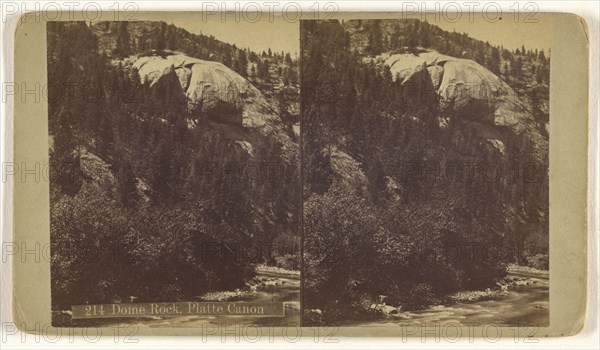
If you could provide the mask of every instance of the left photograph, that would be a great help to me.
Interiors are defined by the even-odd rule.
[[[273,34],[273,23],[231,23],[219,21],[166,20],[147,22],[48,22],[47,29],[52,303],[53,325],[59,327],[131,323],[151,327],[195,327],[211,323],[227,323],[284,326],[300,325],[301,197],[299,140],[300,136],[299,39],[298,23],[282,23]]]

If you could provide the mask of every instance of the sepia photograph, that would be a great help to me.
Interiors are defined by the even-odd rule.
[[[351,2],[233,2],[215,3],[124,3],[39,4],[41,8],[7,3],[3,24],[4,44],[2,150],[2,324],[3,344],[70,344],[74,346],[146,344],[159,347],[174,336],[182,346],[228,342],[242,347],[270,343],[283,348],[305,343],[315,348],[342,344],[362,348],[394,338],[406,345],[447,347],[451,343],[481,348],[491,344],[567,347],[592,341],[597,307],[597,251],[595,186],[598,118],[594,118],[597,101],[598,44],[593,5],[577,10],[539,3],[369,3],[357,7]]]
[[[540,16],[538,23],[432,22],[416,19],[346,19],[301,21],[301,74],[303,213],[303,240],[302,301],[304,326],[383,326],[445,324],[543,327],[549,325],[549,104],[552,27],[547,17]]]
[[[47,48],[50,187],[51,287],[53,325],[58,327],[133,323],[150,327],[198,327],[205,324],[300,325],[301,197],[299,131],[300,116],[299,41],[298,23],[281,22],[275,32],[271,23],[204,21],[183,16],[169,16],[176,21],[47,22]]]

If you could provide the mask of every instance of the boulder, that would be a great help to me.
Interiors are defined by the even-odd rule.
[[[393,79],[402,83],[408,91],[412,91],[421,98],[422,102],[429,101],[432,95],[437,95],[440,113],[446,116],[453,117],[469,123],[477,123],[482,133],[493,134],[498,126],[511,130],[514,136],[524,134],[532,141],[534,155],[540,160],[546,157],[548,149],[548,142],[542,135],[533,116],[511,87],[495,74],[476,62],[468,59],[456,58],[438,53],[432,50],[427,50],[416,54],[409,53],[397,54],[384,54],[378,57],[390,69]],[[495,137],[490,140],[490,144],[500,152],[504,152],[504,145]]]
[[[437,93],[434,87],[433,79],[428,70],[425,61],[419,66],[415,67],[411,74],[404,79],[403,84],[405,86],[404,93],[404,98],[408,104],[419,105],[429,105],[437,103]]]
[[[434,51],[425,51],[416,55],[411,53],[399,54],[394,54],[384,57],[385,64],[389,66],[393,77],[400,80],[404,84],[409,84],[417,76],[421,80],[424,76],[423,71],[425,67],[429,77],[429,83],[425,86],[428,90],[420,94],[438,94],[440,107],[446,112],[464,117],[470,117],[484,119],[492,123],[494,122],[494,112],[498,102],[508,101],[515,103],[517,97],[510,87],[494,74],[482,66],[472,60],[456,58],[438,53]],[[509,118],[500,120],[505,123],[516,121]]]
[[[191,77],[189,82],[189,86],[186,91],[186,95],[192,103],[201,106],[202,110],[205,111],[217,106],[219,102],[223,102],[235,108],[242,108],[242,94],[246,93],[249,83],[239,75],[220,63],[215,62],[205,61],[206,62],[191,64]]]
[[[333,177],[331,186],[344,191],[358,193],[367,193],[368,178],[362,169],[361,164],[349,154],[336,147],[331,147],[331,150],[324,150],[324,152],[330,152],[330,161],[331,169],[334,175]]]
[[[381,307],[381,309],[382,313],[387,314],[396,314],[398,313],[398,309],[395,307],[387,305],[385,305]]]
[[[181,90],[182,103],[187,103],[188,110],[194,115],[194,119],[206,118],[216,122],[255,130],[264,136],[271,137],[276,137],[282,146],[285,159],[292,159],[297,153],[298,149],[289,135],[283,122],[276,108],[270,105],[261,92],[247,80],[236,72],[219,62],[197,59],[178,52],[166,51],[152,52],[146,56],[133,56],[125,60],[138,70],[141,82],[149,84],[152,88],[165,90],[165,85],[172,91],[173,84],[178,84]],[[237,144],[249,153],[253,152],[246,144]],[[188,123],[190,127],[194,127],[196,123]],[[162,80],[168,80],[168,84],[163,84]]]
[[[190,83],[191,75],[191,69],[190,69],[186,67],[179,67],[175,69],[175,72],[179,80],[179,82],[181,86],[184,91],[187,91],[188,88]]]
[[[216,112],[213,114],[224,117],[220,121],[254,127],[263,127],[268,124],[277,123],[279,118],[274,109],[270,107],[261,92],[243,77],[228,67],[219,62],[196,59],[179,53],[169,52],[165,55],[157,55],[138,57],[132,64],[138,71],[142,83],[147,83],[152,87],[173,70],[187,99],[190,110],[206,113]]]

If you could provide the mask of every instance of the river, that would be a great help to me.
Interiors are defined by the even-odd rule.
[[[397,326],[405,324],[433,324],[440,325],[452,323],[476,325],[515,326],[546,326],[549,321],[549,280],[547,275],[520,273],[513,272],[509,275],[528,278],[529,284],[513,287],[503,294],[493,299],[432,306],[426,309],[382,316],[376,319],[343,322],[338,326]],[[292,274],[260,271],[258,277],[267,278],[279,282],[275,285],[260,286],[255,294],[234,301],[251,302],[284,302],[285,317],[217,316],[195,316],[161,317],[138,319],[115,319],[107,324],[103,322],[104,326],[129,324],[141,327],[185,327],[194,328],[212,325],[224,325],[228,324],[266,326],[297,326],[300,319],[300,280],[298,274]]]
[[[512,276],[526,277],[530,283],[526,285],[513,287],[501,296],[494,299],[470,302],[462,302],[444,305],[433,306],[425,309],[411,312],[403,312],[392,315],[386,315],[377,320],[346,322],[342,326],[396,326],[404,324],[441,324],[456,323],[476,325],[512,326],[520,325],[541,327],[549,324],[549,280],[547,276],[537,274],[511,273]]]
[[[277,281],[277,285],[259,286],[257,292],[249,296],[235,299],[235,301],[246,302],[262,302],[266,303],[277,302],[284,302],[284,317],[278,317],[226,316],[211,316],[199,315],[172,317],[132,318],[116,318],[111,321],[103,322],[103,326],[112,326],[134,325],[141,328],[166,327],[176,327],[199,328],[211,325],[220,325],[234,324],[237,326],[252,325],[261,326],[297,326],[300,321],[300,280],[298,274],[259,271],[257,277]]]

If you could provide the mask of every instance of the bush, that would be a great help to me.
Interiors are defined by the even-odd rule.
[[[313,195],[305,203],[304,271],[303,269],[305,309],[322,309],[322,321],[334,323],[342,319],[365,317],[366,305],[378,302],[380,296],[386,296],[386,304],[394,306],[401,306],[403,310],[418,309],[440,302],[444,296],[462,289],[490,287],[504,272],[501,260],[494,261],[452,260],[443,253],[444,242],[455,237],[448,229],[453,229],[445,216],[446,208],[427,205],[413,205],[409,208],[397,206],[385,210],[370,205],[368,201],[350,194]]]
[[[301,251],[300,246],[301,243],[300,238],[289,233],[284,233],[274,239],[274,257],[276,266],[289,270],[300,270]]]
[[[548,254],[535,254],[537,255],[530,256],[526,258],[527,260],[527,265],[536,269],[541,270],[548,270],[549,268],[549,259]]]
[[[176,301],[198,296],[208,291],[240,288],[255,275],[254,265],[247,261],[243,255],[233,257],[223,253],[220,249],[207,249],[207,247],[223,247],[244,241],[245,237],[226,225],[215,227],[207,225],[201,209],[194,205],[175,207],[154,207],[126,211],[117,205],[114,200],[85,186],[75,197],[64,196],[55,202],[51,208],[52,276],[53,310],[65,310],[76,304],[128,302],[131,296],[135,296],[138,302],[151,301]]]

